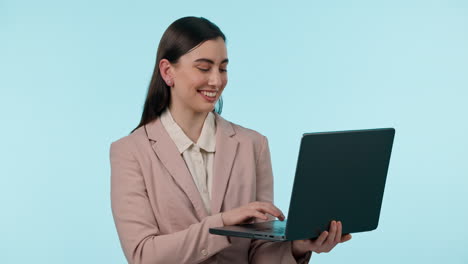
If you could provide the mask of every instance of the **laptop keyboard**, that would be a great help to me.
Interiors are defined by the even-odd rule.
[[[266,222],[270,225],[266,226],[262,226],[255,229],[257,231],[273,233],[284,233],[285,231],[285,227],[283,223],[279,223],[276,221],[272,221],[274,222]],[[276,223],[278,224],[275,224]]]
[[[285,232],[285,228],[284,227],[274,226],[275,227],[266,228],[262,230],[257,230],[260,231],[275,233],[283,233]]]

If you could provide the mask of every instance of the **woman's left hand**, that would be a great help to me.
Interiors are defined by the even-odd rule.
[[[313,240],[312,239],[298,240],[292,241],[292,250],[293,256],[297,259],[305,255],[307,252],[312,251],[317,253],[330,252],[338,243],[342,243],[351,240],[351,234],[342,235],[342,225],[340,221],[332,221],[330,225],[329,231],[325,231],[321,233],[319,237]]]

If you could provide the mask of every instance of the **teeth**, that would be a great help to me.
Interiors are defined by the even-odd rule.
[[[216,96],[216,92],[213,92],[201,91],[202,94],[209,97],[215,97]]]

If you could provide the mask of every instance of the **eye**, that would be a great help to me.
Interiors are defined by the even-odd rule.
[[[225,69],[221,68],[218,70],[221,72],[227,72],[227,69],[223,68]]]
[[[198,67],[196,68],[203,72],[208,72],[209,70],[209,68],[202,68]]]

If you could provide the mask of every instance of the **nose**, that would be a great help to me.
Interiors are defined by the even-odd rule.
[[[215,87],[215,88],[220,89],[222,85],[223,80],[221,74],[221,73],[215,71],[209,76],[208,85]]]

